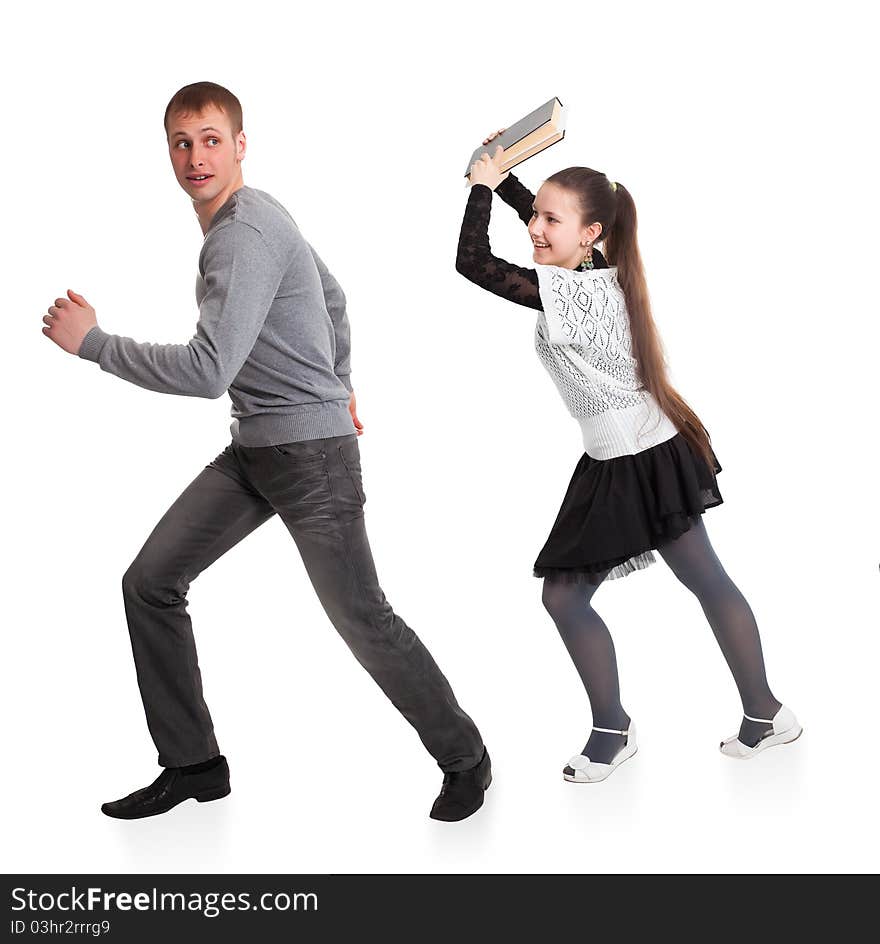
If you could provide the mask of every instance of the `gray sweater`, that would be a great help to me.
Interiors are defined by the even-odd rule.
[[[234,192],[213,217],[201,248],[196,293],[199,315],[194,335],[187,344],[138,343],[127,337],[109,334],[97,326],[88,331],[78,356],[98,363],[102,369],[139,386],[162,393],[217,398],[228,390],[232,403],[232,438],[242,446],[262,446],[355,433],[348,406],[351,389],[349,328],[343,291],[304,237],[285,208],[269,194],[245,185]]]

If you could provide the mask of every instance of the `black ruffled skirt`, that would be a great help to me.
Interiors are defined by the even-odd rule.
[[[534,576],[598,584],[607,573],[606,579],[619,578],[650,565],[655,559],[651,551],[686,532],[706,509],[722,503],[715,476],[722,470],[713,451],[713,470],[678,432],[672,439],[635,454],[600,461],[585,453],[577,464],[551,532],[534,565]]]

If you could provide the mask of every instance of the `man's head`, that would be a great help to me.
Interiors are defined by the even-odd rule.
[[[165,110],[164,125],[173,169],[180,185],[196,203],[209,204],[219,196],[242,185],[241,162],[245,155],[246,140],[243,128],[241,104],[235,95],[220,85],[208,82],[200,82],[183,87],[172,98]],[[204,182],[198,182],[195,177],[206,176]]]

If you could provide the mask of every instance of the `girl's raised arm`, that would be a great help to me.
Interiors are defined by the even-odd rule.
[[[461,228],[455,269],[466,278],[483,288],[510,301],[538,310],[542,310],[539,293],[537,271],[517,266],[493,255],[490,246],[488,230],[493,192],[489,186],[482,184],[474,184],[471,189]]]
[[[524,224],[528,225],[532,218],[535,195],[518,180],[513,174],[509,173],[507,178],[496,188],[495,192],[503,201],[514,209]]]
[[[512,173],[508,172],[507,178],[494,190],[504,202],[513,207],[522,220],[527,226],[532,216],[534,196]],[[484,139],[483,144],[488,145],[507,129],[501,128]]]

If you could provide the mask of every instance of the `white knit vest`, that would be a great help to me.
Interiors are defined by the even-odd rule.
[[[671,439],[678,431],[649,392],[641,387],[637,375],[628,315],[623,291],[617,279],[617,267],[579,271],[551,265],[536,265],[543,311],[538,316],[535,335],[536,351],[560,392],[569,410],[581,426],[585,452],[592,457],[603,460],[637,453]]]

